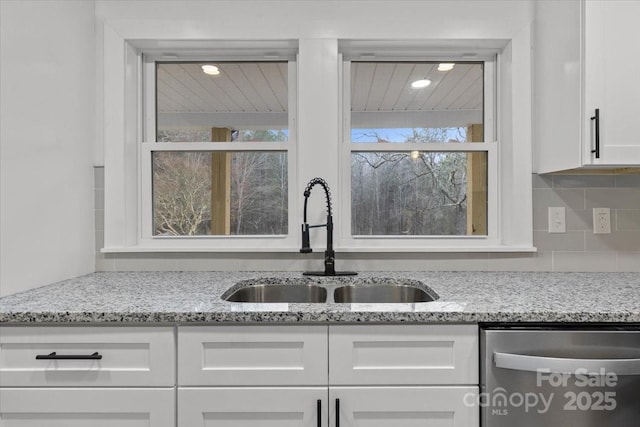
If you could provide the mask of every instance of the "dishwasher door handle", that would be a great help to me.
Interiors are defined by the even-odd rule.
[[[606,373],[613,373],[617,375],[640,375],[640,359],[584,359],[562,358],[514,354],[498,352],[494,352],[493,357],[494,363],[497,368],[536,372],[540,370],[545,372],[565,374],[575,374],[579,369],[581,373],[589,373],[600,374],[602,369]]]

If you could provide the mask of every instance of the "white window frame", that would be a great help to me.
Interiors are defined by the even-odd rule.
[[[295,237],[298,221],[294,209],[288,209],[288,227],[286,235],[205,235],[183,236],[158,236],[153,234],[152,167],[152,157],[154,152],[187,152],[191,151],[208,152],[228,152],[267,151],[287,154],[288,184],[288,201],[294,200],[295,181],[296,159],[296,98],[297,62],[294,55],[276,60],[288,62],[288,141],[278,142],[197,142],[156,142],[156,62],[247,62],[274,61],[273,54],[266,58],[264,54],[258,56],[230,54],[225,51],[213,50],[196,56],[191,53],[183,54],[177,53],[170,58],[154,55],[143,55],[142,62],[143,75],[141,80],[143,102],[144,130],[141,138],[139,175],[140,189],[139,225],[140,231],[139,243],[145,247],[186,249],[193,248],[245,251],[283,249],[290,248],[296,245]]]
[[[487,135],[483,144],[458,144],[454,147],[424,144],[389,144],[390,147],[371,146],[371,151],[439,150],[488,151],[488,235],[482,236],[352,236],[350,212],[351,196],[350,188],[351,172],[350,115],[348,84],[343,84],[350,75],[341,65],[340,109],[340,162],[339,179],[342,184],[340,198],[342,206],[337,247],[347,252],[535,252],[532,236],[531,131],[532,110],[531,73],[531,30],[528,25],[510,39],[502,40],[475,40],[466,45],[464,41],[414,41],[344,40],[340,42],[341,64],[349,60],[430,61],[480,60],[488,62],[494,77],[485,77],[485,91],[494,92],[493,104],[485,105],[485,131]],[[493,129],[487,128],[487,124],[493,124]],[[357,144],[359,148],[367,148],[362,144]]]
[[[460,144],[420,143],[387,144],[369,143],[359,143],[355,144],[351,142],[351,63],[356,62],[466,62],[458,57],[440,56],[436,53],[417,56],[399,56],[371,55],[372,48],[368,47],[366,55],[351,51],[347,58],[341,58],[342,68],[341,109],[343,117],[342,123],[340,155],[342,191],[341,203],[343,207],[340,223],[345,225],[341,227],[340,246],[345,249],[357,251],[370,250],[414,251],[429,249],[455,250],[462,247],[467,248],[495,246],[499,245],[498,228],[498,193],[499,171],[498,158],[499,142],[496,135],[496,119],[497,79],[496,70],[497,52],[489,56],[474,56],[472,63],[482,62],[484,69],[484,103],[483,107],[484,141]],[[412,151],[445,152],[486,152],[488,165],[487,188],[487,236],[464,235],[440,236],[432,235],[399,236],[395,235],[351,235],[351,155],[357,152],[408,152]]]
[[[297,43],[292,41],[193,41],[127,40],[105,24],[104,29],[104,98],[105,190],[105,240],[102,252],[110,253],[125,252],[289,252],[299,250],[296,190],[297,152]],[[287,153],[288,173],[288,231],[286,235],[173,236],[152,236],[152,224],[151,155],[155,151],[274,151]],[[265,143],[255,142],[213,143],[200,142],[175,144],[155,142],[155,92],[144,85],[155,85],[154,61],[158,58],[173,61],[209,60],[228,61],[288,61],[289,88],[288,93],[289,134],[287,142]]]
[[[271,252],[299,252],[302,191],[309,178],[320,176],[327,177],[334,195],[336,224],[334,246],[337,252],[534,252],[532,244],[531,125],[531,26],[527,25],[509,38],[502,40],[479,40],[450,43],[431,40],[426,44],[431,48],[452,45],[463,47],[457,52],[468,52],[468,48],[500,45],[495,68],[498,78],[496,102],[496,136],[500,142],[493,160],[498,166],[498,178],[493,181],[496,211],[492,216],[495,232],[486,238],[413,239],[414,243],[390,244],[392,239],[382,238],[375,244],[361,244],[371,239],[360,239],[355,243],[344,238],[350,235],[350,219],[345,219],[344,207],[350,205],[350,194],[344,190],[344,183],[350,183],[350,170],[345,175],[345,148],[341,133],[344,129],[339,75],[343,67],[338,55],[340,39],[304,39],[288,40],[284,45],[298,49],[297,69],[306,71],[297,75],[297,87],[290,89],[291,108],[303,112],[290,123],[290,141],[304,140],[304,144],[289,146],[289,235],[284,238],[213,238],[143,239],[141,218],[142,190],[141,144],[143,123],[142,102],[142,53],[155,54],[183,49],[185,55],[199,56],[217,42],[204,40],[160,40],[153,37],[164,32],[152,26],[142,32],[127,22],[127,38],[107,24],[102,27],[101,97],[103,101],[98,113],[102,118],[97,127],[104,146],[105,186],[105,235],[103,252]],[[267,45],[280,47],[279,41],[248,41],[236,43],[240,51]],[[396,51],[399,46],[422,46],[422,41],[394,41],[385,45],[386,53]],[[318,250],[324,245],[320,235],[313,238],[313,246]],[[315,223],[322,220],[321,210],[313,208],[319,216],[309,221]],[[327,91],[335,83],[336,91]],[[235,44],[225,41],[226,48]]]

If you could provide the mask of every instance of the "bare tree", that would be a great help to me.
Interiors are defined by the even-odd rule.
[[[422,152],[413,156],[405,152],[359,152],[352,155],[352,234],[372,235],[455,235],[466,234],[466,154],[462,152]],[[413,129],[411,133],[405,136],[407,142],[441,142],[464,140],[464,129]]]
[[[176,236],[209,234],[211,225],[211,157],[209,152],[156,152],[153,159],[153,202],[154,234],[159,235],[171,235]],[[287,157],[285,153],[274,151],[257,151],[253,152],[234,152],[231,157],[231,211],[230,216],[231,230],[232,234],[286,234],[288,226],[287,215],[288,176]],[[236,138],[247,141],[277,141],[286,139],[286,135],[279,131],[235,131]],[[202,136],[198,132],[188,131],[184,134],[179,131],[165,131],[162,136],[167,140],[182,140]]]
[[[232,226],[236,234],[287,234],[287,166],[286,157],[283,153],[263,152],[247,152],[234,155],[232,171]]]
[[[154,222],[155,235],[184,235],[207,234],[210,217],[210,157],[208,153],[192,152],[156,152],[153,158],[153,188]]]

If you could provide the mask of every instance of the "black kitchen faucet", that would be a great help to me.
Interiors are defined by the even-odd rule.
[[[320,178],[313,178],[307,185],[304,192],[304,208],[302,230],[302,247],[300,250],[301,253],[310,253],[313,251],[310,245],[310,241],[309,228],[326,227],[327,231],[327,237],[326,239],[327,245],[324,258],[324,271],[312,271],[304,272],[303,275],[320,276],[338,276],[357,275],[357,272],[345,271],[335,272],[335,253],[333,249],[333,222],[332,215],[331,194],[328,185],[324,179]],[[327,210],[327,220],[326,224],[310,225],[307,222],[307,204],[312,188],[316,185],[320,185],[324,190],[326,198]]]

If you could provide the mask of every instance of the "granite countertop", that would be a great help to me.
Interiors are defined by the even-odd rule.
[[[173,323],[268,322],[276,323],[309,322],[333,323],[344,322],[454,322],[458,323],[499,322],[640,322],[640,273],[544,273],[522,272],[388,272],[362,273],[356,277],[313,278],[303,279],[300,273],[248,272],[100,272],[60,282],[0,299],[0,323],[84,323],[89,322],[128,323]],[[437,292],[440,298],[432,302],[405,304],[345,304],[327,303],[305,304],[258,304],[225,302],[220,297],[231,287],[239,287],[238,282],[284,282],[293,286],[301,280],[333,286],[340,283],[357,280],[363,283],[405,280],[421,281],[425,290]]]

